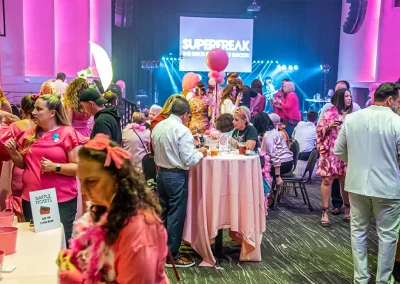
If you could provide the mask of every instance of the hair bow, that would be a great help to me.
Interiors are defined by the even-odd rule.
[[[31,97],[32,100],[35,101],[40,97],[40,94],[32,94]]]
[[[111,141],[108,135],[103,134],[99,132],[93,139],[88,141],[84,146],[86,148],[95,150],[100,151],[106,151],[107,154],[104,166],[107,167],[111,164],[111,160],[114,162],[117,169],[120,169],[125,159],[131,159],[131,153],[122,148],[118,146],[113,147],[110,145]]]

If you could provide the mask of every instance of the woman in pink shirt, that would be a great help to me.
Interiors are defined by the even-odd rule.
[[[35,191],[44,189],[55,188],[58,202],[61,221],[64,227],[66,240],[70,238],[72,231],[73,222],[75,218],[77,206],[77,182],[76,178],[77,164],[77,153],[79,146],[84,144],[87,140],[74,129],[70,125],[60,99],[54,95],[43,95],[38,98],[35,103],[35,107],[32,113],[33,120],[37,126],[25,132],[18,141],[12,138],[6,142],[6,148],[16,166],[24,170],[22,178],[23,189],[22,194],[22,204],[25,218],[28,222],[32,217],[29,193]]]
[[[165,264],[168,251],[166,230],[159,216],[161,208],[146,186],[142,176],[130,160],[131,154],[109,139],[108,135],[98,134],[79,151],[78,174],[82,190],[89,198],[91,206],[87,213],[74,224],[74,237],[70,242],[71,249],[60,253],[57,261],[60,268],[59,277],[60,283],[100,283],[137,284],[165,284],[169,282],[165,272]]]

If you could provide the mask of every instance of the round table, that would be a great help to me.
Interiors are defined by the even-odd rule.
[[[264,195],[260,160],[259,156],[248,156],[233,154],[221,154],[217,156],[207,156],[195,166],[191,167],[189,173],[189,183],[188,206],[183,239],[191,244],[192,248],[204,259],[200,266],[214,266],[216,262],[211,250],[211,244],[220,229],[229,228],[242,240],[240,261],[261,261],[261,236],[265,229],[265,218]]]

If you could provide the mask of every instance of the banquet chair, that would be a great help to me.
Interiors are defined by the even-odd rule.
[[[300,152],[300,149],[298,141],[294,139],[290,139],[290,143],[289,148],[290,150],[293,154],[293,166],[292,170],[288,173],[282,175],[282,178],[287,177],[294,177],[294,174],[293,174],[296,169]],[[294,191],[297,198],[298,195],[297,191],[295,188]]]
[[[304,172],[302,176],[292,176],[288,177],[282,176],[283,184],[276,187],[276,192],[274,206],[274,210],[276,207],[280,196],[287,188],[300,189],[303,199],[305,205],[308,205],[310,211],[313,211],[309,198],[306,187],[305,185],[311,181],[312,176],[318,157],[318,152],[314,149],[311,153],[309,158],[307,162],[307,165]]]

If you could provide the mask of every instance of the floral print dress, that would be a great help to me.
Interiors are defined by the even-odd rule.
[[[211,115],[211,110],[209,107],[209,100],[207,96],[200,96],[202,97],[195,96],[189,100],[190,109],[191,109],[192,116],[191,120],[189,124],[189,128],[193,135],[194,134],[202,134],[207,130],[209,129],[209,118]]]
[[[318,167],[317,171],[317,175],[323,177],[329,177],[346,176],[346,163],[340,160],[335,156],[333,151],[336,139],[337,139],[340,128],[333,128],[326,132],[327,126],[335,120],[342,121],[344,120],[344,116],[338,113],[337,108],[333,106],[323,115],[320,121],[317,126],[316,130],[317,138],[317,149],[320,155]]]

